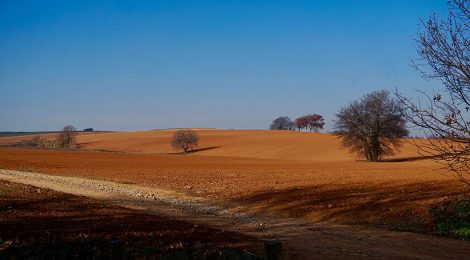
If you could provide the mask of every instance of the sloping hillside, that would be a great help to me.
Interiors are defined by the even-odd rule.
[[[254,158],[276,159],[322,161],[349,161],[357,159],[342,147],[338,138],[330,134],[287,131],[252,130],[196,130],[200,137],[200,144],[197,151],[191,155],[220,156]],[[175,151],[169,143],[174,130],[156,130],[154,131],[98,133],[94,134],[80,135],[78,141],[81,147],[91,149],[101,149],[143,153],[174,153]],[[406,142],[403,148],[395,157],[411,157],[417,155],[416,148]]]

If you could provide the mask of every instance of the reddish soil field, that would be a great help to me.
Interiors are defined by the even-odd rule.
[[[0,167],[24,171],[34,171],[67,176],[77,176],[143,184],[187,192],[193,195],[209,197],[216,203],[245,207],[247,211],[259,214],[304,217],[314,220],[321,220],[344,223],[402,226],[426,228],[429,221],[428,209],[441,202],[459,197],[468,196],[469,190],[467,186],[459,182],[454,175],[438,169],[439,165],[426,160],[400,162],[372,163],[357,161],[297,161],[239,158],[215,156],[139,154],[51,150],[0,148]]]
[[[249,237],[231,232],[224,232],[219,230],[159,216],[145,214],[131,210],[105,204],[99,201],[65,194],[45,189],[41,189],[29,186],[0,181],[0,259],[8,259],[12,256],[16,259],[28,259],[32,257],[39,259],[107,259],[109,255],[109,242],[118,239],[124,241],[127,255],[131,259],[148,257],[167,258],[227,258],[239,257],[243,254],[242,249],[248,249],[259,248],[258,242]]]
[[[214,130],[194,129],[200,137],[200,145],[193,155],[233,157],[290,160],[301,160],[322,162],[329,161],[356,161],[355,157],[346,150],[341,148],[341,141],[332,134],[286,131],[258,130]],[[136,153],[172,154],[177,152],[171,147],[170,143],[174,130],[154,130],[152,131],[128,132],[111,132],[79,133],[77,140],[79,148],[129,152]],[[417,149],[409,143],[405,142],[402,149],[398,152],[394,158],[405,158],[418,156]],[[31,139],[32,135],[27,136],[0,137],[0,144],[10,144]],[[55,138],[57,134],[48,134],[40,136],[47,139]]]

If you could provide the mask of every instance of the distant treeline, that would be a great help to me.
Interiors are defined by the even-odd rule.
[[[34,135],[45,134],[57,133],[61,133],[61,131],[40,131],[24,132],[6,131],[2,132],[0,132],[0,137],[22,136]],[[96,131],[92,128],[87,128],[80,131],[75,131],[78,132],[112,132],[110,131]]]
[[[293,121],[287,116],[282,116],[275,119],[272,123],[270,127],[271,130],[300,130],[304,129],[310,131],[319,132],[325,125],[323,116],[316,114],[310,114],[303,116],[299,117]]]
[[[5,132],[0,132],[0,137],[17,136],[35,135],[42,134],[55,133],[59,133],[59,131],[45,131],[27,132],[14,132],[9,131]]]

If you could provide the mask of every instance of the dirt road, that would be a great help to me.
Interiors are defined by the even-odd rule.
[[[177,218],[197,223],[206,224],[229,231],[235,231],[264,239],[277,239],[283,242],[283,249],[287,258],[367,258],[371,257],[383,259],[401,258],[438,259],[465,259],[470,253],[470,242],[462,241],[403,232],[393,232],[360,226],[353,226],[335,225],[324,223],[314,223],[301,219],[269,217],[248,214],[248,209],[243,207],[231,208],[227,205],[213,204],[208,198],[191,196],[186,194],[169,190],[139,185],[72,177],[55,176],[30,172],[23,172],[7,170],[0,170],[0,179],[7,181],[25,184],[72,194],[101,199],[111,203],[129,208],[142,210],[150,214],[170,215]]]

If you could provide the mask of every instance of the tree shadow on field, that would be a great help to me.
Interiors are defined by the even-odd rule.
[[[380,160],[379,162],[401,162],[416,161],[434,159],[439,158],[443,156],[444,155],[434,155],[426,156],[422,155],[424,156],[413,156],[407,157],[389,158]]]
[[[206,147],[202,148],[194,149],[188,152],[189,153],[195,153],[205,151],[217,149],[223,147],[221,146],[212,146],[210,147]]]
[[[221,146],[213,146],[209,147],[205,147],[191,150],[188,152],[187,153],[183,152],[167,153],[170,155],[179,155],[183,154],[182,155],[195,153],[205,151],[217,149],[223,147]]]
[[[347,224],[382,225],[389,225],[394,226],[399,225],[414,226],[424,229],[430,228],[430,217],[428,213],[429,208],[450,199],[465,196],[470,197],[469,188],[460,182],[455,181],[435,182],[429,181],[403,185],[390,183],[370,184],[361,184],[309,186],[259,192],[235,198],[234,202],[245,205],[259,213],[286,215],[290,217],[307,217],[318,221],[335,222]]]
[[[89,142],[85,142],[77,143],[77,147],[80,148],[84,148],[84,146],[88,145],[99,144],[97,143],[101,143],[104,141],[93,141]]]

